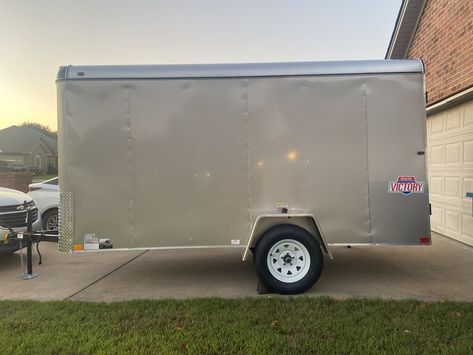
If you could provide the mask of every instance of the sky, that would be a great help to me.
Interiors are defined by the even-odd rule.
[[[27,121],[40,123],[53,129],[57,128],[55,76],[60,65],[117,64],[140,64],[219,63],[377,59],[384,57],[402,0],[164,0],[0,0],[0,129]]]

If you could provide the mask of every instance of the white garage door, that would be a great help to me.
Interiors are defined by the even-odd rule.
[[[430,201],[432,205],[431,228],[432,230],[468,244],[473,245],[473,233],[472,200],[465,197],[466,192],[473,192],[473,101],[464,103],[429,116],[427,120],[427,155],[430,195]]]

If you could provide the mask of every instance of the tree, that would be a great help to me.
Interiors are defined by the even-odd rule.
[[[24,123],[20,125],[23,127],[28,127],[36,130],[54,139],[57,139],[57,131],[53,131],[50,127],[37,123],[33,122],[24,122]]]

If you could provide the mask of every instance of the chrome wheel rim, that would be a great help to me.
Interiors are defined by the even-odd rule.
[[[58,230],[58,215],[54,215],[50,217],[49,217],[46,223],[46,229],[49,230]]]
[[[301,243],[292,239],[284,239],[274,244],[269,251],[267,258],[267,264],[269,271],[273,277],[280,281],[287,283],[293,283],[298,281],[305,277],[309,270],[311,261],[309,253],[306,247]]]

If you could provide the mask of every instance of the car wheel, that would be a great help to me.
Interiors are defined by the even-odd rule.
[[[306,230],[295,225],[285,224],[276,226],[270,229],[263,234],[258,241],[253,254],[256,271],[257,275],[262,283],[269,289],[275,292],[283,294],[294,294],[303,293],[314,285],[319,278],[323,268],[323,254],[320,246],[315,237]]]
[[[43,214],[42,218],[43,224],[43,229],[46,230],[54,230],[54,231],[58,230],[58,210],[56,209],[52,209]]]

